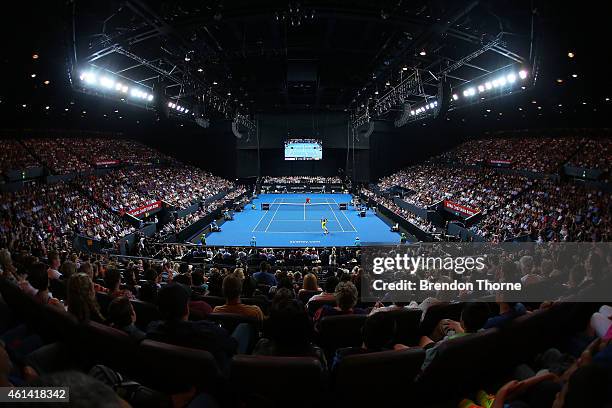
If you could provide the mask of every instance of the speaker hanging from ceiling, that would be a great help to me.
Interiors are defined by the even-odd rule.
[[[437,108],[434,112],[434,117],[443,119],[445,117],[449,107],[451,98],[451,87],[449,82],[446,77],[442,77],[438,85],[438,104]]]

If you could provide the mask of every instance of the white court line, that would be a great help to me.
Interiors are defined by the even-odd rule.
[[[355,232],[356,234],[357,230],[355,227],[343,211],[340,211],[344,216],[352,227],[353,229],[354,230],[349,232]],[[336,201],[335,199],[332,200]],[[336,203],[337,205],[337,202]]]
[[[268,233],[268,229],[274,219],[274,218],[280,207],[280,205],[279,205],[273,215],[271,219],[264,232]],[[272,204],[273,204],[277,201],[276,197]]]
[[[322,235],[323,233],[318,231],[314,232],[305,231],[268,231],[265,233],[270,234],[317,234]],[[352,233],[355,231],[342,231],[336,230],[338,231],[331,231],[331,230],[328,232],[333,233]]]
[[[255,231],[263,219],[269,212],[270,211],[264,211],[262,210],[264,213],[260,219],[251,232],[255,232]]]
[[[303,219],[305,222],[306,218],[306,204],[304,204],[304,208]]]
[[[335,213],[335,212],[331,206],[331,204],[328,204],[329,207],[336,220],[340,226],[342,230],[342,232],[346,232],[345,231],[338,218]]]

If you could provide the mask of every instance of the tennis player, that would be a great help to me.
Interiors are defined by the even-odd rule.
[[[306,204],[310,204],[311,202],[310,198],[308,196],[306,199]]]
[[[328,234],[329,232],[327,226],[327,221],[329,221],[325,218],[321,219],[321,225],[322,229],[324,232],[324,234]]]

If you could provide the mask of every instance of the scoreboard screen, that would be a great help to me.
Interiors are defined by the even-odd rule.
[[[285,141],[285,160],[322,160],[322,141],[315,139],[291,139]]]

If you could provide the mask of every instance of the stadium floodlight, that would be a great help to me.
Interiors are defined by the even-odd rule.
[[[479,85],[478,88],[479,93],[481,93],[485,91],[485,89],[484,85]]]
[[[149,94],[147,98],[148,101],[152,101],[153,99],[153,95],[151,94]]]
[[[185,112],[183,112],[187,114],[189,111],[189,109],[185,109]]]
[[[172,102],[168,102],[168,107],[172,108]]]
[[[528,74],[526,70],[520,70],[519,72],[519,76],[521,79],[525,79],[526,78]]]
[[[415,115],[415,111],[413,110],[411,110],[410,114],[412,115],[410,116],[414,116]]]
[[[491,82],[486,82],[484,85],[486,90],[489,90],[493,88],[491,87],[493,87]]]
[[[453,94],[452,97],[453,100],[458,100],[459,98],[457,94]]]
[[[123,93],[127,93],[128,91],[128,86],[124,85],[123,86],[121,90]]]
[[[501,86],[505,86],[507,83],[506,78],[502,76],[498,80],[499,85]]]
[[[516,75],[513,73],[509,73],[511,74],[508,74],[506,78],[509,83],[514,83],[516,80]]]
[[[433,108],[435,107],[434,103],[430,103],[430,108],[434,109]]]
[[[111,79],[107,77],[101,77],[100,80],[100,84],[104,87],[110,89],[114,87],[114,81]]]

